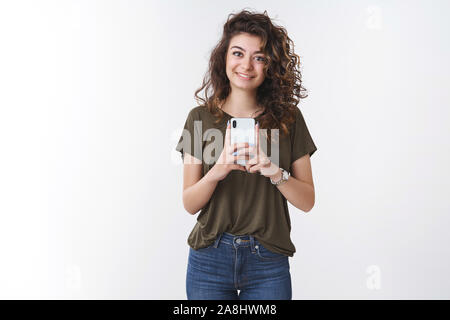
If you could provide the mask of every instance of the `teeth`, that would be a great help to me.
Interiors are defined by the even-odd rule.
[[[240,73],[238,73],[239,75],[246,78],[251,78],[248,76],[244,75]]]

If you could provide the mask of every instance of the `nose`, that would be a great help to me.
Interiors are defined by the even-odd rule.
[[[253,68],[252,67],[251,58],[247,58],[242,60],[242,66],[245,70],[249,70]]]

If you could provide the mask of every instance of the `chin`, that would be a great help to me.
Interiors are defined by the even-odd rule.
[[[248,90],[255,90],[259,87],[254,85],[249,86],[241,85],[242,84],[237,84],[233,83],[233,86],[237,88]]]

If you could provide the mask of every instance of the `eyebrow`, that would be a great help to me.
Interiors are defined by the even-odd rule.
[[[238,46],[234,46],[229,49],[235,48],[239,49],[245,52],[246,52],[246,50]],[[255,51],[254,54],[265,53],[262,51]]]

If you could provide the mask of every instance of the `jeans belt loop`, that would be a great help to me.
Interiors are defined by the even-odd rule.
[[[255,253],[256,252],[255,247],[254,237],[250,235],[250,239],[251,249],[252,253]]]
[[[220,233],[215,241],[214,246],[214,248],[217,248],[219,243],[222,236],[222,233]]]

